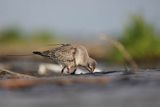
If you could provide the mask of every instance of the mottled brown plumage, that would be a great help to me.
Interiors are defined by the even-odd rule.
[[[71,44],[59,44],[61,45],[56,48],[49,50],[41,52],[35,51],[32,53],[36,54],[46,57],[47,57],[52,60],[55,61],[63,66],[63,68],[61,72],[63,73],[65,68],[67,68],[67,72],[70,73],[75,73],[76,70],[78,66],[82,66],[86,68],[88,71],[93,72],[96,66],[96,61],[94,59],[90,58],[87,51],[85,47],[81,45]]]

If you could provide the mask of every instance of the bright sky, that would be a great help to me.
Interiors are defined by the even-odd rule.
[[[126,24],[128,20],[130,15],[137,13],[142,13],[148,21],[155,23],[155,26],[158,26],[160,29],[160,0],[0,0],[0,29],[11,25],[15,25],[19,26],[28,31],[29,30],[43,29],[43,28],[60,32],[67,33],[77,32],[86,33],[93,33],[106,32],[110,33],[123,31],[122,30],[122,29]]]

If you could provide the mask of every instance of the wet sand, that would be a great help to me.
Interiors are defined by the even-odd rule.
[[[3,81],[9,80],[1,76],[0,86],[1,84],[0,91],[0,107],[51,107],[55,106],[76,107],[83,107],[81,106],[90,107],[97,107],[102,106],[107,107],[105,106],[112,107],[149,107],[153,106],[154,107],[159,107],[160,103],[160,69],[140,69],[136,74],[125,73],[125,70],[119,68],[119,70],[112,70],[112,69],[97,73],[92,74],[88,73],[89,74],[70,75],[66,75],[60,76],[62,75],[43,76],[37,77],[39,78],[32,81],[39,81],[34,84],[30,84],[25,87],[16,88],[10,87],[2,86]],[[25,66],[29,66],[23,72],[24,73],[29,71],[34,73],[36,68],[37,70],[37,65],[31,64],[26,65],[25,61],[24,63]],[[23,82],[27,82],[33,79],[24,79],[23,78]],[[30,68],[31,65],[35,67],[35,69]],[[45,79],[46,83],[42,83]],[[12,69],[16,71],[18,69]],[[10,83],[14,83],[14,81]],[[27,73],[30,74],[32,73]]]
[[[1,88],[0,91],[0,101],[1,107],[35,107],[62,106],[75,107],[75,106],[79,107],[84,106],[89,107],[87,106],[94,107],[100,106],[121,107],[129,106],[132,107],[149,107],[153,106],[155,107],[159,107],[160,103],[160,72],[155,70],[151,70],[149,71],[142,71],[136,74],[125,75],[121,72],[108,73],[104,73],[81,75],[62,77],[59,78],[61,79],[74,78],[85,78],[98,78],[100,77],[105,78],[109,78],[112,80],[111,81],[101,84],[103,83],[80,83],[74,82],[70,84],[59,85],[55,84],[44,84],[36,85],[32,87],[17,89],[9,89]],[[46,77],[51,79],[55,77]]]

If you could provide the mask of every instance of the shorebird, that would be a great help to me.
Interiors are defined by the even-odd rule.
[[[37,54],[44,57],[47,57],[53,61],[57,62],[58,64],[62,65],[63,69],[61,71],[62,75],[63,74],[65,69],[67,69],[67,73],[74,74],[75,74],[75,70],[76,71],[78,66],[81,66],[88,70],[89,72],[93,73],[96,66],[96,61],[89,56],[87,50],[84,46],[76,44],[58,44],[61,45],[53,49],[40,52],[41,51],[33,51],[33,54]]]

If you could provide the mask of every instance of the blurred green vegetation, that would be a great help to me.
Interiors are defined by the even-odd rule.
[[[47,43],[52,42],[56,40],[55,34],[52,33],[48,31],[39,31],[37,32],[32,34],[32,36],[30,36],[30,38],[33,42],[37,41],[35,42],[43,43]]]
[[[123,32],[122,33],[119,37],[119,41],[123,44],[126,49],[130,54],[133,58],[134,60],[139,61],[152,61],[159,60],[160,58],[160,34],[154,26],[150,23],[145,20],[144,17],[137,15],[133,15],[135,16],[132,16],[130,21],[126,27],[125,27]],[[17,27],[10,27],[5,30],[1,30],[0,33],[0,47],[5,49],[9,47],[14,44],[22,46],[28,46],[25,44],[31,44],[29,45],[33,46],[33,44],[38,46],[40,44],[47,44],[54,43],[58,40],[61,39],[65,39],[63,38],[57,38],[56,34],[53,33],[55,32],[45,31],[47,30],[42,30],[34,32],[26,33],[22,30]],[[101,51],[106,49],[103,47],[92,47],[98,49],[99,49],[98,52],[96,52],[94,48],[91,53],[96,53],[94,56],[95,57],[105,59],[103,58],[107,58],[107,62],[109,59],[109,62],[121,62],[125,61],[122,53],[117,50],[118,49],[112,48],[108,53],[110,54],[106,56],[106,54],[102,54]],[[17,46],[13,46],[16,48],[17,48]],[[103,56],[101,57],[98,56]]]
[[[156,32],[156,30],[152,24],[147,22],[142,16],[135,15],[131,17],[131,20],[129,24],[127,25],[119,39],[119,41],[123,44],[126,49],[136,61],[147,61],[156,60],[160,59],[160,34]],[[118,52],[115,48],[111,55],[112,60],[120,61],[120,62],[124,61],[124,57],[123,57],[122,53]]]
[[[7,29],[6,29],[2,31],[0,31],[0,44],[4,44],[12,42],[17,42],[23,40],[23,38],[21,30],[20,30],[16,28],[9,28]]]
[[[53,42],[57,39],[56,38],[55,34],[48,31],[42,30],[44,31],[39,31],[30,33],[26,33],[22,30],[16,27],[11,27],[9,28],[8,28],[4,30],[0,31],[0,45],[15,44],[24,45],[22,44],[38,43],[42,44],[44,43]]]

